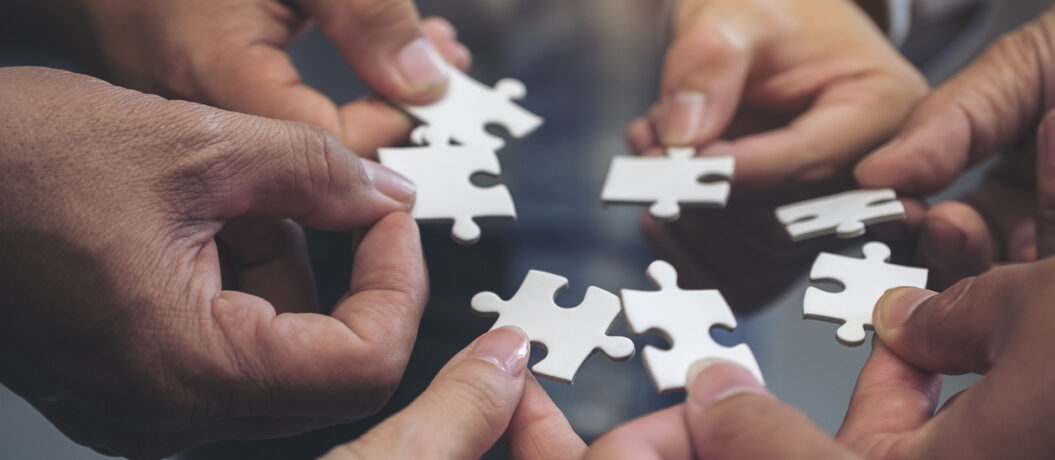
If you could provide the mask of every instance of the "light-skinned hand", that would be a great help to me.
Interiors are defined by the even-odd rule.
[[[427,103],[440,97],[447,87],[446,61],[465,70],[472,60],[469,51],[457,41],[454,26],[440,18],[421,19],[412,0],[151,0],[48,0],[54,2],[74,2],[84,8],[89,34],[98,44],[102,65],[113,82],[133,89],[206,104],[230,110],[281,119],[312,123],[326,128],[360,155],[374,155],[368,146],[396,144],[404,140],[412,124],[406,116],[383,100],[371,96],[338,107],[331,99],[304,83],[285,51],[312,22],[319,27],[365,84],[381,96],[400,103]]]

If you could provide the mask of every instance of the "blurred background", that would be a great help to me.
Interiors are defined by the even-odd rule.
[[[622,289],[653,289],[645,277],[645,267],[656,258],[638,224],[644,207],[602,207],[599,196],[611,156],[629,153],[623,142],[627,122],[640,115],[656,100],[660,66],[665,48],[671,2],[635,0],[457,0],[421,0],[421,13],[446,17],[458,28],[461,40],[473,51],[475,62],[470,74],[487,85],[507,76],[522,80],[529,90],[521,104],[547,121],[538,131],[524,139],[511,139],[498,154],[503,168],[500,181],[508,186],[516,202],[518,221],[483,223],[484,238],[474,246],[462,247],[451,241],[449,224],[422,225],[433,290],[406,378],[384,413],[365,421],[286,439],[257,442],[228,442],[199,448],[178,457],[184,459],[308,459],[320,455],[336,444],[352,440],[373,424],[412,401],[449,357],[491,326],[493,320],[472,315],[468,301],[476,292],[490,290],[505,298],[512,296],[530,268],[566,276],[572,285],[556,299],[561,306],[577,306],[590,284],[615,293]],[[773,393],[803,410],[816,422],[834,434],[840,423],[854,383],[870,347],[846,348],[835,342],[835,324],[802,320],[801,300],[808,283],[805,270],[789,283],[770,289],[761,278],[755,284],[765,300],[759,305],[739,305],[727,294],[738,313],[739,328],[712,332],[724,344],[747,342],[752,348]],[[916,4],[913,27],[902,50],[936,85],[952,74],[996,36],[1020,24],[1047,5],[1039,0],[1008,2],[942,1]],[[640,348],[647,344],[666,346],[659,336],[637,337],[639,356],[620,364],[597,355],[588,360],[572,386],[543,382],[546,389],[568,416],[573,427],[588,441],[624,421],[681,401],[685,393],[657,394],[640,359]],[[102,457],[69,441],[21,399],[0,386],[0,459],[93,459]],[[306,81],[341,103],[368,93],[318,31],[312,30],[290,50]],[[323,305],[334,305],[350,274],[349,235],[311,232],[309,238]],[[972,376],[946,379],[945,398],[968,385]],[[948,199],[972,186],[970,177],[936,199]],[[722,288],[705,280],[682,280],[684,286]],[[864,240],[834,247],[853,254]],[[612,334],[630,335],[620,317]],[[500,449],[494,449],[487,458],[505,458]],[[543,355],[534,349],[533,363]]]

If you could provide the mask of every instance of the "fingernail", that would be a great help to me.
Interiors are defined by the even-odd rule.
[[[419,38],[404,47],[398,54],[395,61],[397,70],[409,88],[415,92],[421,92],[445,84],[448,77],[448,72],[446,64],[434,46],[426,38]]]
[[[769,392],[754,376],[749,370],[733,362],[712,358],[705,358],[696,362],[690,367],[687,377],[688,399],[696,404],[707,407],[738,394],[748,393],[771,396]]]
[[[684,146],[696,143],[701,133],[706,105],[706,97],[703,93],[694,91],[679,91],[663,102],[661,106],[660,125],[661,142],[668,146]]]
[[[517,327],[507,326],[489,332],[479,338],[468,353],[467,357],[483,360],[491,363],[511,376],[517,376],[526,369],[530,347],[528,339],[524,332]]]
[[[396,201],[405,204],[408,209],[412,207],[416,194],[416,187],[409,179],[394,171],[379,164],[366,160],[362,160],[364,168],[374,187],[383,194]]]
[[[878,320],[875,325],[879,329],[895,329],[903,325],[922,302],[936,294],[935,292],[923,289],[905,287],[888,290],[877,302],[876,308]]]
[[[937,268],[946,268],[961,259],[966,242],[966,235],[958,229],[943,221],[935,219],[930,219],[925,222],[923,233],[923,243],[922,250],[924,256],[931,265]]]

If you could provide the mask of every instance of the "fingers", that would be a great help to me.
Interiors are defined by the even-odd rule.
[[[206,120],[196,137],[184,142],[199,142],[207,146],[176,164],[175,180],[192,183],[181,187],[178,193],[185,193],[191,217],[197,219],[230,219],[243,216],[291,218],[305,225],[326,230],[345,230],[369,225],[391,212],[409,209],[414,198],[415,188],[407,179],[375,163],[362,160],[324,130],[314,126],[226,113],[217,114],[210,109],[199,107],[193,110]]]
[[[919,244],[917,250],[917,261],[930,270],[928,284],[934,288],[943,289],[968,276],[976,276],[988,270],[997,253],[999,246],[986,221],[975,208],[961,202],[944,202],[928,211],[920,229]]]
[[[993,270],[978,277],[964,279],[941,294],[914,288],[899,288],[888,291],[876,304],[873,321],[876,333],[887,346],[902,359],[923,369],[944,374],[985,373],[992,364],[1007,325],[1017,316],[1019,306],[1016,300],[1023,298],[1015,291],[1029,286],[1036,276],[1020,265]]]
[[[713,459],[761,458],[817,459],[822,458],[857,458],[852,452],[839,445],[815,425],[800,411],[777,400],[758,382],[748,370],[730,362],[715,360],[704,360],[693,366],[698,375],[691,382],[685,408],[685,419],[688,424],[696,457]]]
[[[216,237],[233,257],[231,261],[235,284],[227,289],[237,290],[260,297],[272,304],[278,313],[302,313],[318,311],[315,283],[308,254],[303,229],[295,223],[287,220],[244,218],[228,222]]]
[[[640,460],[679,459],[689,459],[698,458],[693,454],[691,439],[685,424],[684,413],[685,405],[677,405],[642,417],[620,426],[603,436],[593,443],[584,459],[589,460],[628,459]]]
[[[521,398],[529,353],[527,337],[516,327],[503,327],[485,334],[456,356],[443,368],[424,393],[406,408],[379,425],[355,442],[337,448],[322,458],[328,460],[390,458],[434,458],[438,459],[479,458],[494,444],[505,429]]]
[[[1055,254],[1055,112],[1050,112],[1041,123],[1038,135],[1038,149],[1036,157],[1036,194],[1037,200],[1036,207],[1036,235],[1037,257],[1044,258]]]
[[[880,72],[863,72],[853,78],[829,84],[820,92],[807,110],[783,127],[727,142],[719,142],[703,150],[703,155],[734,155],[737,160],[736,182],[751,185],[751,191],[767,191],[787,183],[789,178],[806,185],[821,183],[847,173],[855,159],[894,133],[917,96],[925,92],[925,84],[919,80],[914,90],[907,89],[904,79],[894,79]]]
[[[530,373],[526,378],[524,390],[521,400],[509,423],[508,429],[503,437],[503,441],[511,458],[517,460],[574,460],[582,458],[586,450],[586,446],[582,439],[576,434],[563,414]]]
[[[1055,20],[1055,13],[1049,11],[1039,19],[1002,38],[971,66],[937,90],[919,105],[896,137],[860,163],[855,172],[858,182],[865,187],[893,187],[904,193],[923,194],[937,192],[953,182],[964,168],[1010,145],[1035,126],[1046,94],[1044,76],[1039,70],[1055,66],[1055,55],[1051,55],[1046,32]]]
[[[412,0],[303,0],[301,4],[367,85],[387,98],[406,103],[428,103],[442,95],[448,81],[447,66],[439,50],[424,34],[417,9]]]
[[[750,62],[749,52],[743,39],[732,35],[727,29],[700,24],[685,29],[674,41],[668,49],[663,68],[660,103],[653,116],[659,140],[662,145],[677,146],[699,145],[715,139],[728,125],[736,112],[748,73]]]
[[[857,381],[844,422],[836,438],[841,442],[872,458],[899,458],[891,452],[897,445],[897,435],[914,431],[923,426],[933,416],[941,390],[941,376],[920,370],[904,362],[891,352],[880,341],[874,341],[872,352]]]
[[[417,227],[407,214],[394,213],[378,222],[364,237],[355,258],[351,295],[339,304],[332,317],[315,314],[275,314],[274,307],[260,299],[239,292],[225,291],[210,305],[216,329],[213,341],[224,351],[213,355],[222,363],[223,385],[239,389],[232,398],[233,412],[250,415],[266,408],[269,416],[356,418],[371,414],[383,406],[401,378],[412,348],[427,294],[427,281]]]

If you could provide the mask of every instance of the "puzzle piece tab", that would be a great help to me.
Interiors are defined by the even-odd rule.
[[[474,219],[516,219],[516,214],[513,201],[507,188],[503,185],[481,188],[472,184],[470,179],[473,174],[485,173],[497,176],[500,172],[500,167],[494,151],[482,147],[451,145],[449,136],[443,131],[430,126],[422,126],[413,131],[412,138],[416,143],[430,145],[419,147],[379,149],[379,161],[385,166],[400,173],[415,183],[417,187],[416,201],[410,215],[422,222],[453,222],[452,237],[461,244],[473,244],[479,240],[481,231]]]
[[[452,66],[448,66],[450,79],[447,91],[438,101],[428,105],[403,105],[404,110],[427,125],[449,132],[452,139],[463,145],[496,151],[504,145],[504,140],[487,132],[485,128],[490,124],[503,125],[514,138],[524,137],[542,124],[543,119],[511,101],[523,98],[526,94],[526,88],[520,81],[513,79],[505,79],[498,81],[494,88],[490,88],[473,79]]]
[[[909,287],[926,288],[928,270],[886,263],[892,253],[884,243],[870,242],[863,246],[864,259],[822,252],[813,264],[810,274],[811,281],[833,280],[842,284],[846,289],[837,293],[827,292],[815,287],[809,287],[806,292],[803,307],[804,317],[845,323],[837,329],[837,339],[845,345],[856,346],[864,342],[866,335],[865,327],[871,329],[874,305],[887,290],[898,287]]]
[[[716,290],[683,290],[678,287],[676,269],[665,261],[655,261],[647,268],[647,275],[659,291],[621,290],[624,309],[624,314],[633,333],[660,332],[671,344],[669,351],[647,345],[643,351],[643,359],[659,392],[685,388],[687,374],[691,365],[701,359],[710,357],[735,362],[752,372],[760,382],[764,381],[756,360],[748,345],[740,344],[733,347],[725,347],[711,339],[710,330],[715,324],[732,330],[737,326],[736,319],[720,293]]]
[[[778,219],[785,227],[794,242],[819,236],[835,233],[841,238],[851,238],[864,234],[866,225],[900,219],[905,216],[904,206],[897,199],[896,193],[892,189],[855,190],[778,207],[775,212]]]
[[[613,321],[620,311],[619,297],[594,286],[589,287],[581,304],[572,308],[562,308],[554,302],[555,295],[569,286],[566,278],[546,272],[530,270],[520,288],[510,300],[504,301],[492,292],[482,292],[472,297],[471,304],[475,311],[486,314],[497,314],[498,318],[491,329],[512,325],[523,329],[532,343],[544,347],[547,351],[546,357],[532,367],[532,371],[537,375],[571,385],[575,375],[584,362],[594,351],[599,350],[614,360],[628,360],[634,355],[634,344],[628,337],[606,335]]]
[[[714,176],[729,179],[734,173],[734,160],[731,156],[711,157],[696,157],[694,148],[671,148],[665,157],[642,157],[620,156],[613,158],[602,193],[602,200],[606,203],[651,203],[650,212],[653,217],[662,221],[671,221],[679,219],[681,205],[725,207],[730,191],[730,185],[726,180],[707,184],[699,181],[705,177]]]

